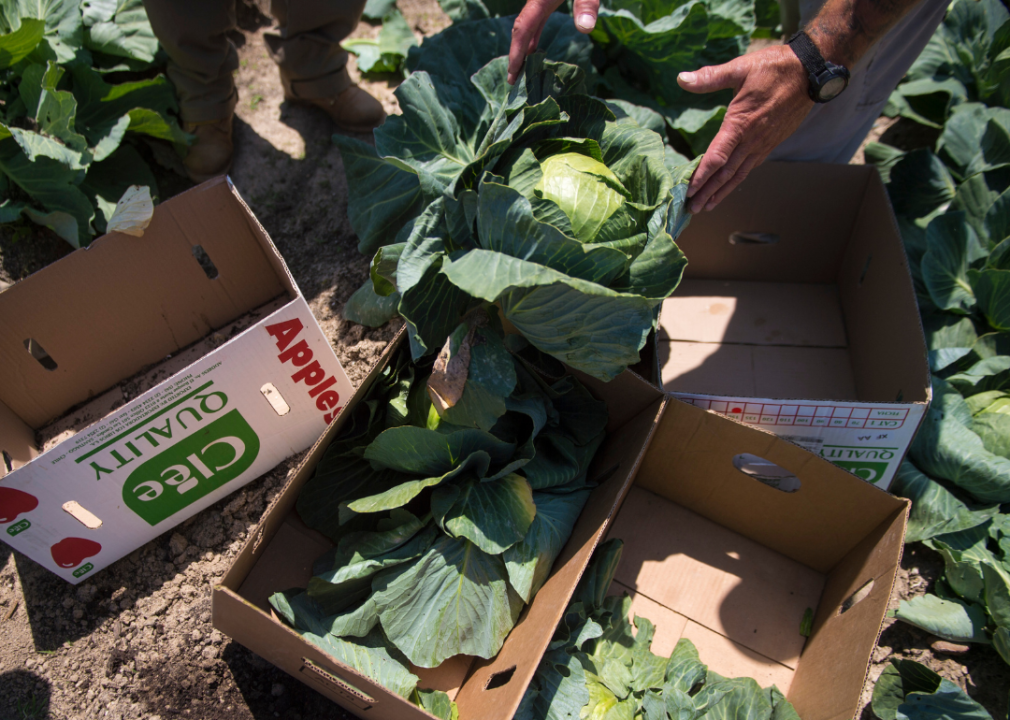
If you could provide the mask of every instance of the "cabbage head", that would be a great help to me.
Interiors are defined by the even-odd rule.
[[[541,54],[530,56],[515,87],[506,84],[507,57],[498,57],[474,72],[468,86],[455,81],[450,94],[439,77],[418,70],[396,90],[403,112],[375,131],[375,148],[349,138],[336,137],[348,172],[351,222],[367,247],[384,231],[386,244],[376,251],[370,283],[353,296],[345,312],[350,319],[377,323],[398,312],[407,322],[414,359],[437,352],[468,311],[487,303],[498,304],[505,319],[537,349],[595,377],[608,381],[635,362],[655,322],[657,307],[678,285],[687,260],[674,241],[687,222],[686,189],[694,164],[677,165],[658,134],[640,126],[618,106],[588,95],[584,71],[572,64],[550,61]]]

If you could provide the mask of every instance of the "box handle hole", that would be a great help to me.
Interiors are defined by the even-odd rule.
[[[871,578],[843,601],[839,608],[839,614],[845,613],[869,595],[874,587],[874,582]]]
[[[102,525],[102,521],[95,515],[83,507],[77,501],[68,501],[62,505],[63,510],[80,522],[89,529],[99,529]]]
[[[284,416],[290,411],[290,407],[275,386],[271,383],[266,383],[260,391],[275,412],[280,416]]]
[[[744,232],[738,231],[732,233],[729,237],[729,243],[732,245],[770,245],[777,244],[781,238],[778,234],[757,232]]]
[[[5,474],[13,471],[13,461],[11,456],[6,450],[0,451],[2,455],[3,464],[5,469]]]
[[[56,370],[58,366],[55,361],[44,349],[37,341],[32,338],[28,338],[23,341],[25,348],[34,359],[44,368],[49,371]]]
[[[512,678],[516,669],[515,664],[509,668],[492,674],[485,685],[485,690],[491,690],[508,684]]]
[[[219,272],[216,266],[201,245],[194,245],[192,249],[192,254],[209,280],[213,280],[219,278]]]
[[[786,493],[796,492],[801,486],[800,480],[791,472],[761,457],[748,453],[742,453],[733,457],[733,465],[741,472],[771,487]]]

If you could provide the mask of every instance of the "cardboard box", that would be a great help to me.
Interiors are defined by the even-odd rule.
[[[893,497],[785,440],[672,399],[634,373],[626,372],[608,384],[580,377],[609,406],[608,436],[591,465],[590,477],[606,478],[591,495],[546,584],[523,613],[494,660],[455,657],[433,671],[412,669],[424,686],[444,690],[458,703],[461,720],[507,720],[512,718],[596,545],[609,533],[627,544],[618,579],[637,594],[637,608],[660,626],[654,651],[669,653],[681,633],[697,639],[703,660],[719,673],[772,679],[793,699],[804,720],[823,720],[854,715],[870,655],[883,619],[902,548],[907,501]],[[300,490],[349,415],[342,412],[292,476],[213,594],[213,621],[216,628],[360,717],[391,720],[431,716],[310,644],[273,614],[266,598],[276,591],[308,585],[313,561],[333,544],[300,522],[294,507]],[[745,452],[778,464],[800,479],[777,484],[795,493],[773,488],[747,473],[767,474],[767,464],[733,462]],[[401,332],[347,406],[354,407],[404,338]],[[873,592],[843,615],[839,605],[867,580],[873,580]],[[805,647],[798,627],[807,606],[818,610],[813,633]],[[651,493],[653,508],[638,528],[643,493]]]
[[[142,238],[110,233],[0,293],[0,452],[0,524],[5,542],[63,578],[75,584],[311,445],[354,390],[270,239],[226,178],[203,184],[158,206]],[[35,432],[62,416],[65,426],[96,421],[41,453]],[[154,387],[133,398],[124,398],[123,380]]]
[[[931,394],[926,348],[903,243],[884,187],[874,167],[796,163],[765,163],[713,212],[698,214],[677,241],[689,260],[682,285],[663,303],[657,339],[657,377],[668,392],[685,401],[758,426],[801,445],[882,488],[888,487],[927,409]]]

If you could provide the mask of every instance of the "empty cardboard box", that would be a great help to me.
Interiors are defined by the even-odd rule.
[[[77,583],[313,444],[354,389],[268,236],[226,178],[200,185],[158,206],[143,237],[109,233],[0,293],[0,500],[0,524],[5,542],[70,582]]]
[[[888,487],[929,405],[930,383],[926,349],[907,261],[886,191],[875,167],[769,162],[759,168],[713,212],[696,215],[677,242],[689,260],[683,282],[663,304],[657,336],[657,374],[665,390],[683,400],[761,427],[803,446],[882,488]]]
[[[609,404],[608,436],[590,468],[590,477],[605,478],[591,495],[546,584],[523,613],[498,655],[490,661],[456,656],[433,671],[413,669],[423,687],[445,690],[457,702],[461,720],[508,720],[512,718],[596,545],[608,534],[625,539],[625,552],[613,589],[634,592],[637,611],[658,624],[654,651],[669,654],[680,635],[694,639],[711,669],[728,676],[753,676],[766,685],[774,682],[794,701],[804,720],[824,720],[853,716],[898,566],[908,502],[891,496],[787,441],[672,399],[632,372],[626,372],[608,384],[580,376],[593,393]],[[267,599],[274,592],[307,585],[314,560],[333,544],[301,522],[294,507],[300,490],[349,415],[340,414],[288,482],[213,594],[214,626],[359,717],[392,720],[431,717],[422,710],[306,641],[273,614]],[[401,332],[346,407],[353,408],[405,338]],[[812,635],[807,640],[798,633],[806,607],[817,610]],[[873,582],[869,595],[841,614],[842,603],[869,581]]]

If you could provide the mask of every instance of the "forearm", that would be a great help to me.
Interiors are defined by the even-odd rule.
[[[892,28],[919,0],[828,0],[821,10],[805,29],[822,54],[827,60],[852,68],[872,45]]]

